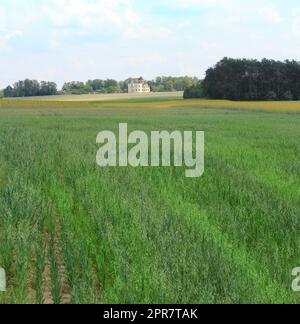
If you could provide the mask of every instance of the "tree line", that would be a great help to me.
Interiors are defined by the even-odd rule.
[[[27,79],[23,81],[19,81],[15,83],[11,86],[6,87],[2,92],[3,97],[17,97],[38,96],[55,95],[58,93],[57,89],[57,85],[53,82],[49,82],[43,81],[39,82],[35,80],[31,80]]]
[[[100,93],[126,93],[128,90],[128,84],[133,80],[130,78],[122,81],[117,81],[112,79],[102,80],[101,79],[89,80],[86,83],[82,82],[68,82],[63,85],[62,92],[66,94],[77,94]],[[166,92],[183,91],[187,88],[193,85],[198,83],[199,79],[195,77],[166,77],[162,76],[148,82],[152,92]]]
[[[31,80],[27,79],[23,81],[19,81],[12,85],[5,88],[0,94],[5,97],[20,97],[41,96],[45,96],[61,94],[71,94],[75,95],[95,93],[126,93],[128,90],[128,84],[132,81],[131,77],[123,81],[118,81],[111,79],[102,80],[102,79],[89,80],[86,82],[75,81],[69,82],[65,82],[61,90],[58,90],[57,85],[53,82],[44,82],[46,81],[39,82],[35,80]],[[164,92],[183,91],[187,88],[197,84],[200,80],[195,77],[190,77],[186,76],[182,77],[165,77],[163,76],[147,82],[150,86],[152,92]]]
[[[206,76],[203,82],[200,82],[195,86],[190,87],[185,90],[184,98],[203,98],[237,100],[247,100],[251,101],[260,100],[300,100],[300,62],[287,60],[283,62],[279,61],[264,59],[260,61],[256,60],[240,59],[224,58],[213,67],[206,71]]]

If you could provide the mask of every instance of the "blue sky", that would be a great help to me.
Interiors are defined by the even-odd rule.
[[[131,76],[143,76],[149,79],[159,75],[190,75],[203,77],[206,69],[224,56],[254,58],[295,59],[300,60],[300,5],[298,0],[153,0],[149,1],[141,0],[0,0],[0,88],[17,80],[27,78],[56,81],[60,86],[64,80],[86,80],[90,78],[107,78],[124,79]]]

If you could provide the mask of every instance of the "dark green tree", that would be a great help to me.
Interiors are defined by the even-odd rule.
[[[243,100],[300,100],[300,63],[296,61],[287,61],[283,62],[264,59],[261,61],[256,60],[224,58],[213,67],[207,70],[203,85],[203,93],[197,94],[194,86],[189,87],[185,92],[185,98],[194,98],[195,96],[202,98],[203,94],[209,98],[216,99]]]

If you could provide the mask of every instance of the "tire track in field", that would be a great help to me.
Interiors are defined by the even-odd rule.
[[[49,245],[48,234],[46,234],[45,237],[46,244],[45,245],[45,253],[46,257],[45,268],[43,274],[43,280],[42,278],[43,285],[42,283],[43,289],[43,294],[44,304],[49,305],[49,304],[53,304],[52,293],[51,291],[52,287],[51,272],[50,268],[49,253],[48,254],[49,248],[48,250]]]
[[[55,226],[54,248],[56,253],[56,259],[57,261],[59,274],[61,291],[61,303],[64,304],[71,304],[72,301],[71,290],[68,284],[68,279],[66,267],[65,267],[63,259],[63,253],[61,243],[61,226],[59,220],[57,220]]]
[[[43,275],[43,294],[44,304],[54,304],[55,302],[54,291],[55,287],[55,283],[57,283],[57,287],[59,287],[59,294],[60,304],[71,304],[72,300],[70,288],[68,284],[67,272],[63,261],[62,252],[61,242],[60,238],[61,232],[59,221],[57,220],[55,225],[54,232],[54,239],[52,243],[48,233],[45,236],[45,242],[46,240],[45,249],[46,258],[45,269]],[[57,272],[53,270],[53,265],[50,264],[54,256],[54,261],[57,268]],[[54,251],[53,255],[49,254],[52,248]]]

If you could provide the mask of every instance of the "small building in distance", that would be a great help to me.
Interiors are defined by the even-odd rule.
[[[146,81],[141,77],[138,79],[131,79],[128,85],[128,93],[150,93],[151,91],[150,87]]]

